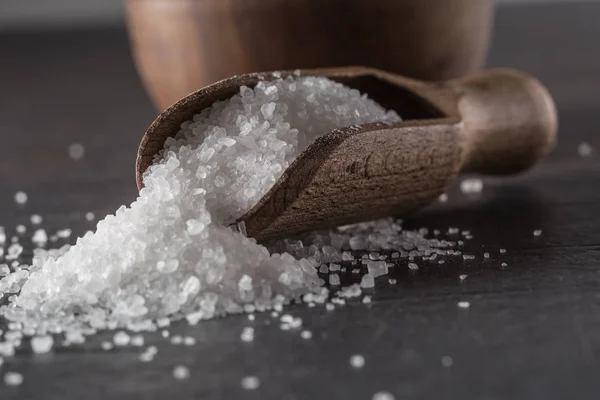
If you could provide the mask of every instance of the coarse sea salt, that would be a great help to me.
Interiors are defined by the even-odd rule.
[[[144,175],[144,187],[129,208],[124,206],[97,223],[96,230],[59,249],[35,249],[32,264],[19,267],[0,279],[0,291],[10,297],[7,305],[0,310],[6,319],[17,324],[10,331],[43,335],[64,332],[70,343],[82,343],[83,337],[104,329],[156,330],[156,323],[184,318],[191,324],[225,314],[273,309],[280,313],[285,304],[309,294],[314,295],[310,304],[327,302],[328,292],[317,272],[321,265],[333,263],[333,270],[339,270],[341,261],[350,262],[351,250],[368,250],[374,259],[367,262],[370,273],[362,277],[360,286],[353,286],[352,293],[375,286],[374,277],[387,274],[386,253],[394,251],[395,259],[452,255],[455,243],[439,239],[427,239],[427,230],[405,232],[399,220],[385,219],[340,227],[332,231],[314,232],[299,240],[283,240],[263,246],[228,226],[256,203],[273,185],[298,154],[318,137],[336,128],[373,122],[394,123],[401,119],[395,112],[386,110],[359,92],[324,78],[294,76],[269,82],[261,81],[253,88],[243,87],[231,99],[216,103],[182,125],[176,136],[167,140],[164,149]],[[132,337],[120,330],[112,339],[116,346],[131,345]],[[1,344],[5,354],[12,354],[20,338],[6,339]],[[15,244],[8,248],[9,259],[18,260],[23,250],[22,246]],[[71,231],[65,228],[50,237],[50,241],[69,238]],[[38,229],[35,242],[43,245],[49,238]],[[17,193],[16,202],[26,203],[26,194]],[[254,339],[247,329],[241,339],[247,341]],[[331,284],[338,285],[339,275],[330,275]],[[132,344],[143,345],[143,341],[135,338]],[[85,218],[91,221],[95,217],[89,212]],[[327,310],[335,308],[332,303],[326,303]]]

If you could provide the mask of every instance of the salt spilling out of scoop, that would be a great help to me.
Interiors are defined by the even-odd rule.
[[[404,258],[442,254],[454,243],[424,237],[423,233],[404,231],[399,222],[389,219],[342,227],[330,232],[313,233],[300,240],[283,240],[266,247],[230,228],[229,224],[248,210],[268,191],[299,153],[318,137],[337,128],[378,121],[392,123],[401,119],[394,111],[387,111],[358,91],[324,78],[294,77],[259,82],[255,88],[242,87],[231,99],[216,103],[183,124],[175,137],[166,141],[164,150],[144,176],[144,187],[134,202],[99,221],[95,232],[88,232],[73,245],[51,250],[35,249],[32,264],[13,271],[0,280],[0,291],[8,295],[17,293],[0,311],[19,330],[31,335],[62,333],[68,338],[79,338],[103,329],[154,330],[158,321],[186,318],[191,324],[220,315],[251,310],[281,309],[281,305],[310,294],[314,301],[323,304],[328,296],[321,287],[326,282],[317,275],[318,267],[323,263],[350,261],[351,254],[340,249],[379,251],[406,249],[397,254]],[[368,263],[369,274],[362,279],[362,288],[374,287],[373,278],[387,272],[385,261]],[[119,331],[114,337],[116,346],[129,344],[129,335]],[[0,349],[9,354],[18,340],[5,340]],[[8,249],[11,258],[18,258],[23,248],[14,246]],[[330,277],[331,284],[339,285],[339,276]],[[35,242],[46,242],[38,230]],[[352,292],[360,293],[360,287],[354,284]]]

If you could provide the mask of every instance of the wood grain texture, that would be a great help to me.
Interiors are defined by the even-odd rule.
[[[402,216],[432,202],[447,188],[460,171],[496,174],[510,174],[524,171],[546,154],[556,141],[557,117],[553,101],[546,89],[533,78],[520,72],[507,70],[490,71],[458,80],[439,83],[426,83],[370,68],[349,67],[302,71],[303,75],[328,77],[361,90],[386,107],[395,109],[404,119],[401,123],[389,126],[375,124],[343,128],[324,135],[302,152],[258,203],[239,219],[246,224],[247,234],[259,240],[392,215]],[[178,132],[180,125],[211,104],[231,97],[242,85],[252,87],[261,79],[269,79],[270,73],[241,75],[221,81],[191,94],[162,113],[146,132],[141,142],[136,164],[138,188],[143,186],[143,174],[163,147],[165,140]],[[283,76],[291,75],[292,71],[283,71]]]
[[[246,0],[130,0],[126,2],[130,34],[137,65],[149,92],[159,110],[163,110],[193,91],[230,76],[249,72],[352,65],[366,65],[425,80],[445,80],[462,76],[480,67],[486,53],[490,34],[493,6],[489,0]]]

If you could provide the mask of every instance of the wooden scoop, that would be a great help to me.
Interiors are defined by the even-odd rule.
[[[405,121],[392,125],[377,123],[339,129],[326,134],[315,141],[293,162],[267,194],[238,221],[244,221],[247,234],[259,240],[391,215],[399,216],[423,207],[434,200],[448,187],[459,172],[505,175],[524,171],[542,158],[556,142],[557,118],[554,102],[546,89],[535,79],[521,72],[510,70],[493,70],[459,80],[437,83],[424,83],[375,69],[352,67],[301,71],[302,75],[323,76],[360,90],[386,108],[396,110]],[[238,93],[242,85],[253,87],[260,79],[272,79],[272,74],[266,73],[240,75],[214,84],[188,95],[161,114],[145,133],[139,148],[136,167],[138,189],[143,187],[142,175],[162,148],[167,137],[174,136],[179,130],[181,124],[215,102],[227,99]],[[280,72],[285,77],[293,72]]]

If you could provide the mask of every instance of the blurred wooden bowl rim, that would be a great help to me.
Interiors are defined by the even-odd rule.
[[[163,110],[191,92],[227,77],[248,72],[351,65],[365,65],[423,80],[445,80],[460,77],[475,71],[482,65],[488,48],[493,16],[493,2],[488,0],[199,0],[126,0],[128,26],[135,60],[146,89],[159,110]]]

